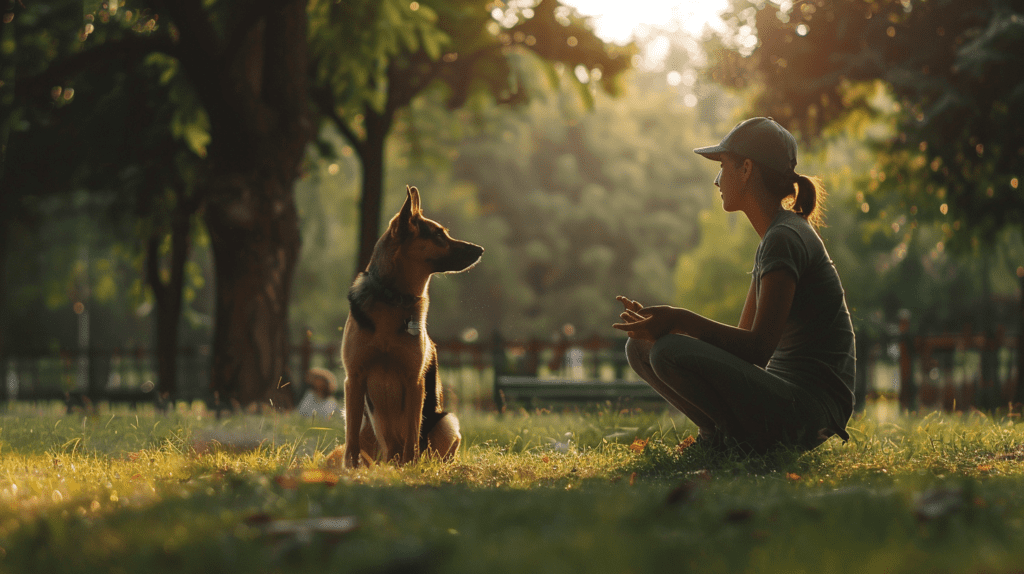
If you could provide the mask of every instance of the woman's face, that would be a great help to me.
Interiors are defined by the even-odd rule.
[[[741,195],[745,180],[743,172],[744,162],[726,154],[720,157],[720,172],[714,184],[719,187],[725,212],[733,212],[739,210],[741,206]]]

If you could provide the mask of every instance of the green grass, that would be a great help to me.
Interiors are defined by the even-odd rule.
[[[344,439],[341,421],[312,421],[289,415],[241,416],[218,420],[200,411],[182,410],[169,415],[117,410],[86,416],[19,405],[0,413],[0,572],[574,572],[1024,572],[1024,426],[1016,416],[972,414],[895,415],[883,409],[850,422],[851,442],[832,440],[810,454],[780,453],[764,458],[717,457],[677,445],[696,430],[686,419],[663,412],[621,411],[608,407],[579,412],[462,413],[464,448],[457,462],[422,461],[402,468],[387,465],[336,473],[323,471],[325,455]],[[351,533],[268,534],[267,527],[280,520],[353,516],[359,527]]]

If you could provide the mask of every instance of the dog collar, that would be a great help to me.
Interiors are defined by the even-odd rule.
[[[369,272],[362,273],[371,288],[375,296],[387,304],[404,307],[412,307],[420,301],[423,297],[402,293],[386,285],[379,279]]]

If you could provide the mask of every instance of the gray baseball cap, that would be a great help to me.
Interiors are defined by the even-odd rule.
[[[791,133],[770,117],[756,117],[742,121],[730,131],[718,145],[694,149],[694,152],[710,159],[718,161],[723,153],[730,152],[787,175],[795,174],[797,147],[796,139]]]

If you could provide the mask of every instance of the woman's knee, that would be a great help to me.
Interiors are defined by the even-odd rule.
[[[628,338],[625,347],[625,353],[629,364],[636,370],[637,365],[645,364],[649,364],[651,352],[651,342]]]
[[[666,335],[657,340],[649,349],[650,364],[657,370],[662,369],[668,369],[675,370],[683,367],[688,364],[689,357],[698,357],[703,354],[698,347],[700,343],[697,339],[683,335]]]

